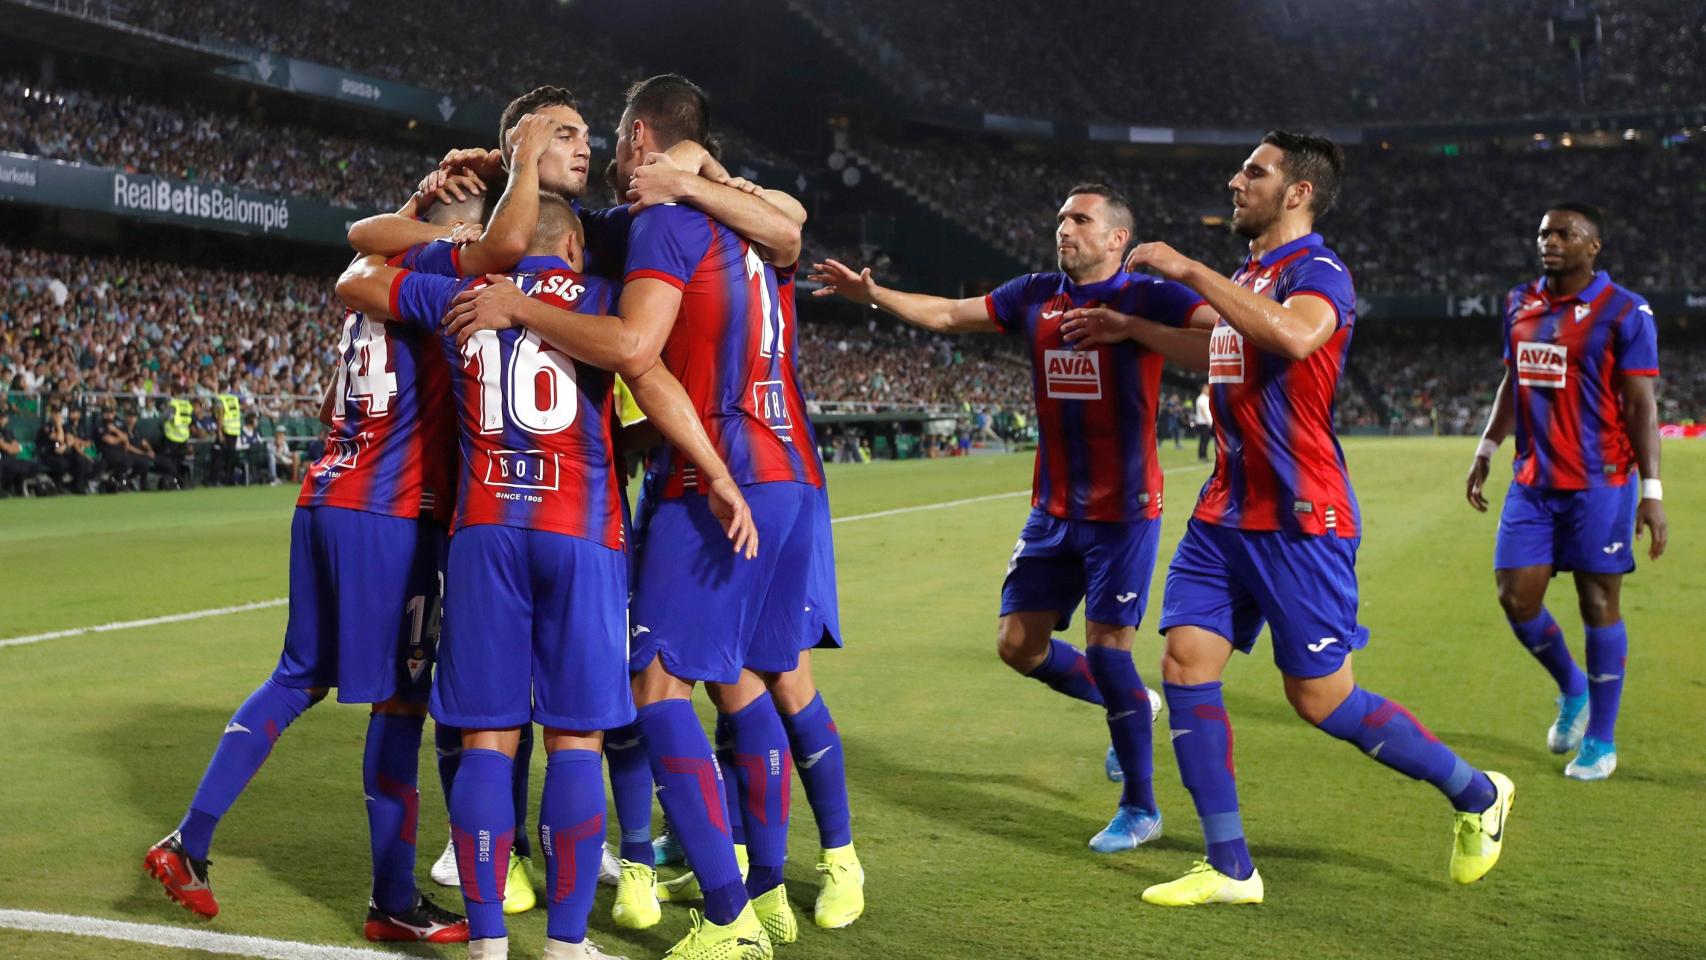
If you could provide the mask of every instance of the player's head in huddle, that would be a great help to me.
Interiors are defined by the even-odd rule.
[[[1328,213],[1337,198],[1344,169],[1343,149],[1325,136],[1271,130],[1228,182],[1234,205],[1230,228],[1238,235],[1254,240],[1283,221],[1294,221],[1309,231],[1315,220]]]
[[[585,234],[583,225],[570,202],[558,195],[541,191],[538,218],[527,253],[530,256],[558,256],[577,270],[584,269]]]
[[[698,85],[678,74],[662,74],[637,82],[627,90],[624,112],[618,126],[615,152],[617,183],[628,183],[635,169],[643,163],[647,154],[664,151],[686,139],[709,146],[711,142],[710,125],[711,116],[708,98]]]
[[[1077,283],[1102,278],[1116,270],[1132,237],[1135,222],[1130,204],[1121,193],[1108,185],[1097,183],[1082,183],[1072,188],[1057,215],[1057,267]]]
[[[424,211],[424,219],[433,225],[454,227],[466,224],[479,224],[489,222],[488,209],[495,204],[495,198],[500,197],[504,186],[500,183],[493,185],[489,184],[484,194],[468,194],[461,200],[433,200]]]
[[[544,190],[575,199],[587,191],[591,152],[588,128],[572,92],[563,87],[546,85],[539,87],[511,101],[501,115],[498,141],[506,164],[510,161],[514,146],[514,128],[527,114],[541,114],[556,121],[557,129],[538,166],[540,186]]]
[[[1550,206],[1541,221],[1537,237],[1537,248],[1544,274],[1548,276],[1563,276],[1578,272],[1592,272],[1598,254],[1602,248],[1603,210],[1590,204],[1574,201],[1563,201]]]

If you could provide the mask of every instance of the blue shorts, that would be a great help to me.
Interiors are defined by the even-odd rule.
[[[1191,519],[1174,557],[1167,577],[1160,630],[1164,633],[1174,626],[1194,626],[1219,634],[1245,654],[1251,651],[1266,622],[1271,625],[1275,663],[1284,674],[1299,678],[1322,677],[1338,671],[1349,652],[1366,646],[1369,632],[1357,622],[1358,598],[1355,559],[1360,539],[1308,535],[1277,531],[1243,531]]]
[[[832,523],[827,486],[818,489],[816,496],[809,498],[807,506],[814,535],[806,593],[806,625],[800,636],[801,648],[841,648],[843,644],[840,622]]]
[[[472,729],[503,729],[535,722],[547,727],[575,731],[605,730],[626,724],[635,717],[627,670],[626,610],[627,582],[625,553],[586,539],[553,532],[486,524],[463,527],[451,538],[439,669],[431,700],[431,713],[437,722]]]
[[[1065,520],[1033,507],[1011,557],[1001,599],[1001,616],[1017,612],[1050,611],[1057,613],[1056,631],[1066,629],[1079,602],[1085,600],[1085,615],[1088,621],[1117,626],[1138,626],[1144,615],[1158,553],[1160,520],[1120,522]]]
[[[651,513],[638,563],[631,618],[632,649],[630,667],[637,673],[659,656],[670,673],[683,680],[733,684],[743,669],[781,673],[797,668],[802,635],[806,629],[806,593],[815,530],[808,504],[817,494],[812,486],[785,480],[742,486],[759,534],[759,555],[751,561],[735,554],[703,495],[692,494],[659,501]]]
[[[1512,483],[1503,506],[1495,548],[1494,569],[1503,570],[1534,566],[1551,566],[1555,572],[1574,571],[1595,574],[1627,574],[1635,571],[1635,521],[1639,487],[1634,483],[1583,490],[1553,490]]]
[[[444,527],[435,520],[404,518],[337,507],[296,507],[291,526],[288,619],[284,647],[272,679],[284,687],[303,689],[335,687],[340,703],[378,703],[398,696],[425,703],[431,685],[445,541]]]

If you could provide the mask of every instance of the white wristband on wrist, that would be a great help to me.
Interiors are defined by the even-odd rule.
[[[1483,458],[1490,459],[1497,451],[1499,447],[1499,443],[1487,438],[1483,438],[1480,442],[1476,450],[1475,458]]]
[[[1641,480],[1641,499],[1645,500],[1662,501],[1663,497],[1662,484],[1658,478]]]

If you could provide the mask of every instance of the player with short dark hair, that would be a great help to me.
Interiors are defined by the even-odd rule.
[[[876,306],[909,323],[938,333],[979,332],[1023,336],[1030,351],[1039,432],[1032,509],[1012,555],[1002,592],[997,640],[999,656],[1014,670],[1069,696],[1103,706],[1113,744],[1108,763],[1109,778],[1124,779],[1118,807],[1108,826],[1089,840],[1091,849],[1105,854],[1133,849],[1161,835],[1162,819],[1153,793],[1152,699],[1133,664],[1132,647],[1143,616],[1158,549],[1163,479],[1155,454],[1162,356],[1131,342],[1075,348],[1062,340],[1062,326],[1084,308],[1108,308],[1180,326],[1207,310],[1200,296],[1178,284],[1120,270],[1133,225],[1130,203],[1106,184],[1074,185],[1057,215],[1057,271],[1026,275],[1005,283],[988,296],[958,300],[892,290],[832,259],[816,266],[812,278],[825,285],[815,295],[838,294],[854,302]],[[1085,603],[1085,652],[1051,635],[1068,627],[1072,612]]]
[[[1659,477],[1661,450],[1653,385],[1659,373],[1655,323],[1651,307],[1642,297],[1615,283],[1594,265],[1603,244],[1603,213],[1589,204],[1562,201],[1546,210],[1536,236],[1543,277],[1512,288],[1505,303],[1504,360],[1507,367],[1468,476],[1468,501],[1479,512],[1488,509],[1483,491],[1493,453],[1514,428],[1517,439],[1514,475],[1500,518],[1493,565],[1500,603],[1516,636],[1558,684],[1558,712],[1546,735],[1553,754],[1580,748],[1563,772],[1575,780],[1603,780],[1618,764],[1614,737],[1629,642],[1620,609],[1621,580],[1635,568],[1634,550],[1644,527],[1650,535],[1649,557],[1655,560],[1666,550],[1668,532]],[[1561,629],[1543,604],[1551,576],[1572,571],[1586,634],[1586,675],[1575,665]]]
[[[1188,286],[1204,297],[1219,319],[1180,330],[1098,310],[1075,319],[1067,336],[1075,341],[1106,342],[1132,337],[1191,368],[1208,370],[1217,442],[1217,460],[1169,569],[1161,625],[1167,641],[1162,666],[1174,753],[1203,825],[1208,856],[1181,879],[1146,889],[1144,901],[1166,906],[1261,902],[1265,891],[1245,843],[1232,760],[1232,733],[1220,680],[1234,650],[1249,652],[1267,622],[1288,700],[1301,717],[1393,769],[1436,786],[1456,809],[1450,875],[1458,883],[1472,883],[1493,867],[1501,851],[1515,786],[1503,774],[1483,772],[1464,762],[1402,706],[1357,686],[1350,654],[1366,645],[1369,631],[1358,623],[1355,561],[1361,533],[1359,509],[1331,422],[1334,398],[1355,323],[1356,299],[1348,269],[1312,227],[1333,199],[1342,169],[1337,146],[1322,138],[1278,132],[1265,137],[1228,183],[1233,202],[1232,230],[1250,242],[1250,255],[1229,280],[1162,243],[1142,243],[1129,255],[1127,268],[1145,267]]]

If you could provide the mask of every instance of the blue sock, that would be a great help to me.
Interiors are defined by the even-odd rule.
[[[1470,766],[1445,745],[1401,704],[1356,687],[1341,705],[1319,724],[1320,730],[1352,743],[1379,762],[1410,777],[1430,783],[1446,795],[1456,809],[1471,812],[1484,811],[1496,798],[1496,790],[1484,773]]]
[[[845,760],[841,737],[830,713],[820,693],[811,703],[794,715],[782,717],[789,739],[795,766],[817,823],[822,849],[835,849],[852,843],[850,812],[845,773]]]
[[[1628,649],[1628,641],[1624,622],[1620,620],[1610,626],[1586,629],[1586,657],[1589,677],[1589,722],[1585,734],[1607,743],[1614,743],[1615,726],[1619,711]]]
[[[418,893],[414,879],[419,802],[417,782],[424,716],[372,713],[369,720],[363,764],[363,785],[366,796],[374,881],[372,894],[375,904],[386,913],[401,913],[413,907]]]
[[[529,786],[534,738],[533,723],[522,724],[517,750],[514,759],[514,774],[512,784],[512,798],[515,820],[514,853],[520,857],[531,857],[532,853],[528,825],[530,792]]]
[[[621,832],[620,855],[622,859],[651,866],[653,859],[651,843],[652,799],[652,780],[650,767],[641,733],[636,724],[630,724],[607,732],[604,741],[604,750],[619,827]]]
[[[452,785],[455,779],[460,760],[462,748],[462,728],[440,723],[434,720],[437,767],[443,795],[448,805]]]
[[[743,815],[750,866],[746,883],[750,898],[766,893],[780,883],[786,858],[792,782],[792,762],[786,731],[770,694],[764,693],[727,719],[733,736],[739,795],[745,800]]]
[[[733,851],[719,773],[708,742],[689,701],[671,698],[639,708],[637,721],[645,741],[660,802],[705,893],[705,918],[721,926],[736,919],[749,901]]]
[[[1090,673],[1086,656],[1073,646],[1059,639],[1052,639],[1047,658],[1026,676],[1043,683],[1058,692],[1097,705],[1103,705],[1103,700]]]
[[[1163,684],[1169,714],[1172,743],[1183,784],[1190,793],[1202,824],[1209,864],[1234,879],[1247,879],[1254,870],[1244,835],[1238,803],[1233,755],[1233,734],[1222,696],[1221,682],[1194,685]]]
[[[1562,694],[1573,697],[1582,695],[1587,689],[1587,678],[1575,664],[1562,631],[1549,612],[1544,607],[1537,617],[1525,623],[1509,622],[1514,633],[1526,649],[1537,659],[1553,678]]]
[[[1104,701],[1112,743],[1124,774],[1121,805],[1139,807],[1152,813],[1157,812],[1153,788],[1153,740],[1150,702],[1130,651],[1101,646],[1091,646],[1085,651],[1089,668]]]
[[[194,859],[207,859],[215,827],[267,759],[275,742],[285,729],[314,702],[307,691],[282,686],[269,678],[248,697],[231,718],[198,787],[179,829],[187,854]]]
[[[545,893],[547,901],[547,936],[551,939],[574,943],[584,939],[596,889],[605,829],[605,807],[600,753],[588,750],[562,750],[549,754],[538,828],[545,865]]]
[[[733,724],[726,715],[718,712],[713,735],[714,754],[723,777],[725,809],[728,811],[731,841],[737,845],[745,845],[747,841],[737,766]]]
[[[500,752],[487,749],[464,749],[448,808],[471,939],[489,939],[507,936],[502,909],[514,831],[514,806],[512,800],[513,761]]]

